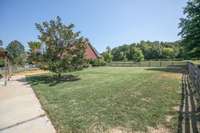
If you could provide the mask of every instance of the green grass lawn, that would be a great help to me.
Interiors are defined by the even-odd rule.
[[[47,75],[27,77],[27,79],[31,84],[44,108],[47,112],[58,132],[65,133],[72,132],[76,133],[81,132],[105,132],[109,130],[118,128],[126,130],[139,131],[147,131],[147,127],[158,127],[161,125],[174,131],[176,130],[176,125],[178,117],[178,112],[173,108],[178,106],[180,101],[180,74],[175,73],[176,70],[164,68],[145,68],[123,67],[100,67],[98,68],[89,68],[79,72],[69,73],[79,76],[79,80],[63,82],[56,82],[49,79]],[[173,117],[168,121],[167,116]]]

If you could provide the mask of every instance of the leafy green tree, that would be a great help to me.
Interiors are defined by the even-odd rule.
[[[184,45],[186,49],[187,52],[188,50],[188,55],[192,57],[200,57],[200,0],[190,0],[187,4],[187,5],[184,10],[185,18],[181,18],[180,26],[181,30],[181,32],[179,33],[182,37]]]
[[[30,50],[28,54],[28,62],[31,64],[40,64],[40,63],[42,60],[41,45],[41,43],[37,41],[31,41],[27,43],[29,44],[28,45]]]
[[[13,41],[8,44],[8,45],[6,49],[8,52],[11,58],[11,60],[14,65],[24,65],[26,59],[24,46],[18,41],[16,40]]]
[[[132,50],[132,54],[133,60],[139,62],[144,60],[144,54],[143,56],[142,50],[141,50],[138,48],[133,48]]]
[[[44,53],[43,52],[42,68],[47,69],[57,74],[59,78],[63,72],[66,72],[83,69],[85,61],[84,58],[84,53],[86,45],[87,42],[88,44],[88,40],[81,37],[79,32],[74,32],[73,30],[74,26],[73,24],[67,25],[63,24],[61,21],[60,17],[57,17],[56,20],[52,20],[49,22],[44,22],[40,24],[36,23],[36,26],[40,33],[39,37],[40,41],[44,44],[46,49]]]
[[[28,43],[30,50],[31,53],[35,53],[40,52],[41,48],[41,42],[33,41],[32,41],[28,42]]]
[[[111,52],[111,48],[108,46],[106,49],[108,50],[102,54],[104,58],[104,60],[108,63],[110,63],[111,62],[113,57]]]
[[[163,48],[162,53],[163,53],[162,57],[163,55],[163,58],[167,59],[171,59],[175,58],[175,52],[173,48]]]

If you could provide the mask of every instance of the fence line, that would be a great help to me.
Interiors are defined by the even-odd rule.
[[[177,67],[181,67],[186,66],[187,62],[183,61],[144,61],[140,62],[112,62],[107,64],[108,66],[117,67],[171,67],[169,66]]]
[[[37,68],[35,65],[26,65],[21,67],[17,66],[11,66],[11,69],[12,73],[22,72],[23,71],[27,71]],[[4,74],[5,67],[0,67],[0,74]]]
[[[200,68],[196,65],[192,63],[188,62],[187,67],[188,65],[188,72],[190,80],[191,81],[194,88],[198,95],[197,100],[198,98],[200,102]]]

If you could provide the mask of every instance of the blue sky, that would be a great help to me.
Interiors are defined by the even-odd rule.
[[[81,34],[89,39],[94,47],[101,52],[108,46],[113,47],[124,44],[135,42],[142,40],[148,40],[153,41],[157,40],[162,41],[174,41],[180,39],[177,35],[179,31],[178,26],[179,18],[183,16],[183,8],[186,4],[187,0],[0,0],[0,38],[6,46],[11,41],[16,39],[23,43],[23,45],[27,46],[27,42],[32,40],[37,40],[38,32],[35,27],[35,23],[52,19],[59,15],[65,24],[74,23],[76,31],[81,31]]]

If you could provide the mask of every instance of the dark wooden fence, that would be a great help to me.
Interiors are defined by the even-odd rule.
[[[196,97],[198,102],[200,102],[200,70],[199,66],[192,63],[188,62],[187,66],[188,68],[188,72],[190,80],[192,83],[193,88],[196,93],[197,93],[197,97]]]

